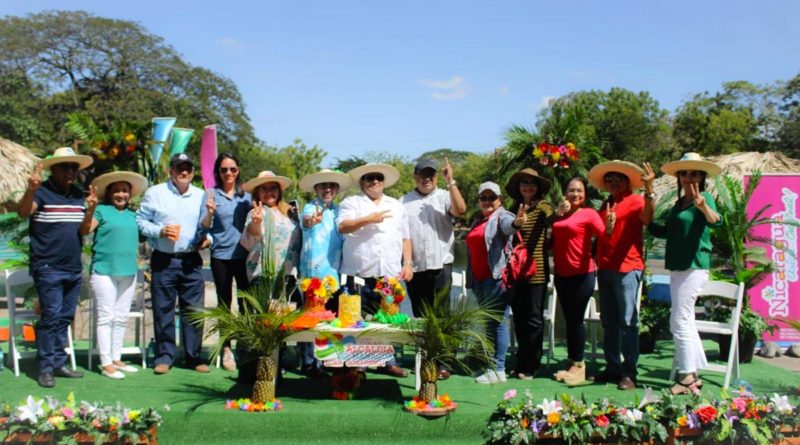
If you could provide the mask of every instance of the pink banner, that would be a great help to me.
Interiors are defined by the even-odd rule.
[[[780,224],[771,224],[755,227],[755,235],[772,239],[776,246],[766,246],[768,256],[775,264],[776,270],[763,281],[749,291],[750,300],[753,310],[767,318],[787,318],[800,320],[800,282],[798,278],[798,227]],[[774,175],[764,174],[748,205],[748,216],[752,217],[754,213],[765,205],[772,205],[763,215],[779,221],[798,221],[798,197],[800,193],[800,175]],[[800,341],[800,333],[779,322],[779,328],[772,335],[766,334],[763,339],[770,341],[793,343]],[[750,178],[745,177],[745,185]]]

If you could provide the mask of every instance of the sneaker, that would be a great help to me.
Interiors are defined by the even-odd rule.
[[[135,367],[131,365],[125,364],[119,365],[115,363],[112,365],[119,371],[121,371],[127,373],[134,373],[138,372],[138,368]]]
[[[479,376],[475,379],[476,383],[483,384],[487,384],[506,383],[507,379],[505,372],[501,371],[487,370],[485,373]]]

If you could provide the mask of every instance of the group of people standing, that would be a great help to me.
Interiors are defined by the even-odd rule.
[[[284,194],[292,180],[267,170],[243,184],[238,159],[232,154],[220,154],[214,165],[215,188],[205,191],[192,185],[195,164],[188,153],[170,158],[169,181],[147,188],[147,179],[133,172],[110,172],[94,179],[86,196],[75,184],[79,171],[92,163],[91,157],[74,153],[71,148],[60,148],[35,168],[20,204],[19,216],[30,217],[31,253],[30,270],[42,304],[42,316],[36,327],[40,386],[54,387],[54,376],[77,378],[83,374],[65,367],[66,330],[73,319],[80,289],[82,236],[94,233],[90,283],[97,308],[97,339],[103,375],[116,380],[137,369],[120,361],[126,321],[136,283],[138,242],[141,236],[153,247],[150,262],[154,331],[156,343],[155,374],[168,374],[176,358],[175,301],[182,314],[203,306],[204,286],[199,251],[210,246],[212,273],[220,305],[233,306],[233,280],[240,291],[258,283],[266,258],[288,279],[348,275],[350,289],[358,277],[365,311],[376,312],[380,296],[373,292],[377,278],[390,275],[405,280],[415,316],[440,293],[450,294],[454,246],[453,218],[465,216],[468,209],[448,161],[419,160],[414,170],[415,188],[398,200],[383,193],[400,179],[398,170],[387,164],[365,164],[345,173],[325,169],[300,179],[298,188],[315,196],[301,210],[285,201]],[[528,167],[514,174],[503,189],[514,205],[505,211],[500,186],[490,181],[480,184],[477,197],[478,216],[466,236],[468,258],[467,283],[481,303],[499,316],[485,327],[495,350],[493,364],[475,379],[479,383],[505,382],[510,312],[519,344],[513,377],[529,381],[539,372],[543,350],[544,311],[552,251],[554,284],[565,315],[570,367],[555,374],[557,379],[573,385],[585,381],[583,312],[598,282],[607,368],[593,380],[616,383],[620,389],[635,389],[638,354],[637,300],[643,269],[643,229],[648,226],[654,235],[667,237],[666,265],[672,272],[672,326],[680,374],[673,393],[696,391],[702,383],[696,373],[706,362],[694,324],[693,302],[708,277],[710,248],[709,229],[721,222],[711,198],[705,190],[705,179],[719,173],[719,167],[690,152],[683,160],[667,163],[661,170],[678,178],[678,199],[665,224],[653,223],[653,169],[646,163],[643,169],[626,161],[608,161],[592,167],[587,180],[576,176],[564,184],[564,199],[555,208],[545,200],[552,183]],[[202,327],[182,322],[180,332],[186,365],[203,374],[210,370],[201,358]],[[535,267],[509,288],[500,279],[512,247],[523,243]],[[325,376],[310,347],[302,353],[305,372],[312,377]],[[597,212],[587,200],[588,184],[610,194]],[[235,355],[228,344],[223,345],[222,366],[229,370],[236,369]],[[399,378],[408,374],[392,360],[381,371]],[[355,184],[360,191],[337,202],[337,195]],[[130,199],[144,192],[138,211],[129,210]],[[41,181],[43,167],[51,171],[48,181]],[[439,174],[444,177],[445,189],[436,186]],[[439,378],[449,378],[449,370],[441,368]],[[644,195],[634,193],[644,185]]]

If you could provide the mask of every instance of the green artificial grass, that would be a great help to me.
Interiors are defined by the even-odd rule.
[[[81,380],[57,379],[57,387],[49,391],[37,386],[34,359],[25,360],[25,374],[16,379],[10,370],[0,371],[0,401],[17,403],[30,394],[37,396],[51,395],[64,399],[69,392],[74,392],[76,399],[112,403],[118,401],[131,408],[150,406],[159,409],[165,420],[158,433],[160,444],[241,444],[264,443],[299,444],[366,444],[383,443],[478,444],[483,442],[481,432],[497,403],[508,389],[529,390],[539,399],[565,392],[592,400],[610,398],[621,401],[632,400],[643,393],[643,387],[666,388],[673,351],[671,341],[661,341],[655,353],[640,358],[639,390],[626,392],[618,391],[615,385],[591,384],[570,389],[552,379],[552,373],[566,366],[565,348],[557,348],[555,356],[559,359],[532,381],[509,380],[506,384],[479,386],[470,376],[456,375],[439,384],[439,391],[450,395],[460,405],[452,416],[429,421],[403,412],[402,401],[415,395],[413,374],[401,380],[369,372],[356,400],[342,401],[331,399],[331,380],[310,380],[289,371],[277,392],[284,405],[283,411],[275,413],[248,413],[224,410],[225,399],[249,397],[251,388],[235,384],[235,374],[216,369],[205,375],[176,367],[167,375],[155,376],[150,368],[128,376],[124,381],[114,381],[91,371]],[[792,393],[800,384],[800,374],[777,368],[760,360],[741,366],[742,379],[752,384],[754,393]],[[723,374],[705,372],[703,394],[710,397],[718,395],[723,379]],[[410,368],[414,357],[407,347],[402,365]],[[602,362],[589,360],[589,373],[594,372]],[[79,365],[85,365],[87,359],[79,356]]]

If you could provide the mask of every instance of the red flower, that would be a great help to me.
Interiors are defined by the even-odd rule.
[[[704,406],[697,408],[695,412],[703,424],[707,424],[711,422],[716,418],[717,414],[717,410],[713,406],[709,405],[704,405]]]
[[[598,427],[604,428],[608,426],[610,423],[609,419],[604,415],[599,415],[601,416],[596,417],[595,421]]]
[[[316,278],[312,278],[309,285],[309,289],[312,290],[316,290],[320,288],[322,284],[320,279]]]

